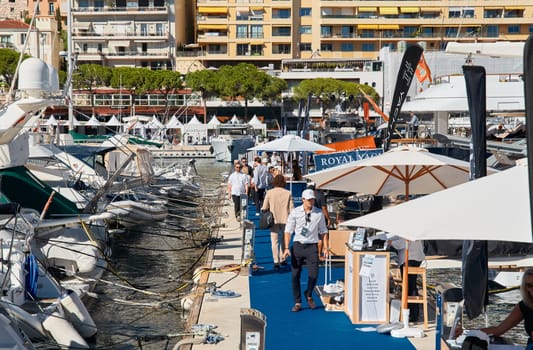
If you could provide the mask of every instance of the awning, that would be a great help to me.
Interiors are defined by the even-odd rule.
[[[503,8],[503,6],[485,6],[484,9],[487,10],[502,10]]]
[[[360,12],[375,12],[377,11],[377,7],[359,7],[358,10]]]
[[[108,46],[111,47],[129,47],[130,45],[130,41],[128,40],[112,40],[114,41],[109,41]]]
[[[523,10],[526,8],[524,7],[518,6],[520,7],[514,6],[505,6],[505,8],[504,6],[505,10]]]
[[[376,24],[360,24],[356,26],[358,27],[356,28],[360,29],[364,29],[363,30],[367,29],[374,30],[378,29],[378,25]]]
[[[420,8],[418,7],[400,7],[400,12],[403,13],[416,13],[420,12]]]
[[[421,12],[441,12],[441,8],[437,7],[421,7]]]
[[[83,30],[88,30],[91,25],[91,22],[77,22],[76,24],[75,22],[74,28],[80,29]]]
[[[199,7],[198,10],[199,13],[220,13],[220,14],[229,12],[227,7]]]
[[[217,30],[223,30],[227,29],[228,26],[225,24],[199,24],[198,26],[198,30],[208,30],[212,29]]]
[[[400,26],[398,25],[390,24],[387,24],[383,25],[379,25],[379,29],[384,30],[399,30]]]
[[[380,15],[397,15],[398,13],[398,8],[396,7],[380,7],[379,10]]]
[[[252,6],[251,5],[250,10],[255,11],[262,11],[264,8],[264,6]]]

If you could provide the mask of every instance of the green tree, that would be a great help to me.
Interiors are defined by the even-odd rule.
[[[95,88],[101,86],[109,86],[111,81],[112,73],[111,68],[107,67],[97,64],[83,64],[78,67],[73,76],[72,79],[73,88],[78,89],[85,89],[91,91]]]
[[[165,116],[163,122],[166,123],[168,114],[169,106],[168,95],[175,92],[180,89],[183,85],[182,77],[180,73],[168,70],[151,70],[148,72],[142,72],[147,74],[144,80],[144,90],[149,91],[158,91],[164,96],[166,109]]]
[[[334,108],[338,104],[340,100],[348,98],[349,102],[353,104],[354,107],[358,107],[363,98],[361,92],[362,90],[376,100],[380,99],[377,93],[371,86],[361,84],[343,81],[331,78],[315,78],[317,79],[306,80],[302,81],[294,90],[294,97],[296,100],[305,99],[310,94],[319,101],[324,108],[324,113],[328,109]]]
[[[269,75],[251,64],[245,63],[239,63],[238,65],[234,66],[223,65],[217,72],[218,78],[218,83],[217,88],[218,92],[221,97],[231,101],[237,100],[240,98],[244,100],[245,106],[245,119],[248,119],[248,102],[256,98],[262,98],[265,87],[269,84]]]
[[[199,70],[188,73],[185,77],[185,86],[190,89],[194,91],[200,92],[201,103],[204,109],[204,117],[206,113],[206,99],[210,96],[216,95],[217,91],[217,79],[218,75],[217,72],[209,69],[202,69],[204,70]]]
[[[6,48],[0,48],[0,75],[5,83],[9,86],[11,85],[15,74],[20,55],[20,53],[14,50]],[[24,55],[23,60],[29,57],[29,55]]]

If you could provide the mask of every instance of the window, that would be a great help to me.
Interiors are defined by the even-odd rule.
[[[459,8],[450,8],[449,10],[448,17],[451,18],[460,18],[461,14],[461,9]]]
[[[262,38],[264,37],[263,32],[263,26],[261,25],[251,25],[251,37],[254,38]]]
[[[370,30],[366,29],[360,32],[361,37],[364,38],[373,38],[374,36],[374,30]]]
[[[462,14],[463,17],[466,18],[474,18],[474,13],[475,13],[473,8],[465,8],[467,9],[463,9]]]
[[[54,4],[53,2],[49,2],[48,4],[49,10],[48,8],[49,13],[47,14],[51,15],[54,15],[55,13],[55,9]]]
[[[332,27],[330,26],[321,26],[321,37],[326,38],[331,37],[332,35]]]
[[[342,43],[341,46],[341,51],[354,51],[354,47],[353,43]]]
[[[236,29],[237,29],[236,37],[239,38],[247,38],[248,34],[247,32],[248,28],[248,26],[246,25],[237,25]]]
[[[145,23],[144,23],[140,25],[141,36],[148,36],[148,25]]]
[[[289,44],[279,44],[273,46],[273,53],[276,54],[290,54],[291,50],[291,45]]]
[[[448,37],[453,37],[457,36],[458,30],[456,27],[450,27],[446,28],[445,36]]]
[[[291,28],[289,27],[276,27],[278,28],[273,28],[273,36],[290,36],[291,34]]]
[[[499,26],[497,25],[488,25],[486,28],[487,36],[490,37],[498,37],[499,35]]]
[[[290,9],[279,9],[277,10],[273,10],[273,12],[272,17],[275,19],[288,19],[291,17],[290,14]]]
[[[418,27],[412,26],[405,26],[404,29],[404,37],[413,37],[417,35],[416,33],[418,32]]]
[[[498,18],[502,17],[502,9],[491,9],[489,10],[485,10],[484,13],[484,18]]]
[[[161,23],[157,23],[156,26],[156,35],[158,36],[162,36],[163,34],[163,24]]]
[[[97,51],[98,53],[102,53],[102,45],[100,42],[97,46]]]
[[[250,45],[250,49],[251,55],[260,56],[264,55],[263,54],[263,45]]]
[[[248,44],[237,44],[237,56],[243,56],[249,54],[248,51]]]
[[[511,34],[518,34],[520,33],[520,29],[519,25],[509,25],[508,28],[508,33]]]
[[[300,11],[300,17],[311,16],[311,8],[301,8]]]
[[[26,41],[26,33],[22,33],[21,35],[20,33],[20,42],[23,43]]]
[[[311,34],[312,32],[312,27],[310,26],[301,26],[300,29],[300,34]]]
[[[82,51],[83,53],[87,53],[88,49],[88,46],[85,42],[82,46]]]
[[[320,50],[324,52],[330,51],[329,52],[333,51],[333,45],[330,43],[322,43],[321,46]]]
[[[311,43],[301,43],[300,46],[300,51],[312,51]]]
[[[354,30],[353,26],[342,26],[341,30],[341,34],[342,38],[353,38],[354,36]]]
[[[362,46],[362,51],[375,51],[375,44],[373,43],[363,43]]]

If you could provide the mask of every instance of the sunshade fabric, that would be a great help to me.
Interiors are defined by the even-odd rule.
[[[512,168],[490,175],[426,196],[389,208],[341,223],[340,225],[370,227],[394,233],[408,240],[462,240],[466,238],[473,240],[486,240],[520,242],[532,242],[527,166],[522,164],[518,164]],[[511,218],[508,220],[491,220],[491,213],[495,213],[498,218]],[[408,217],[416,217],[416,220],[404,220]]]

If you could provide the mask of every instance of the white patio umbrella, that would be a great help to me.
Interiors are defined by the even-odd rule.
[[[307,175],[305,177],[315,182],[317,188],[344,191],[359,192],[378,195],[394,195],[403,194],[407,200],[411,194],[427,194],[439,191],[468,181],[470,168],[470,163],[445,156],[434,154],[423,148],[410,146],[402,146],[377,156],[342,165]],[[402,308],[407,309],[408,248],[406,250],[402,286]],[[403,220],[407,220],[404,216]]]
[[[304,176],[314,182],[318,188],[324,189],[380,195],[405,195],[407,199],[409,195],[433,193],[468,181],[470,166],[468,162],[441,155],[431,153],[424,148],[409,146],[401,146],[377,156],[345,164],[308,174]],[[495,171],[489,169],[488,173]]]
[[[531,228],[528,176],[527,165],[521,163],[507,170],[458,185],[451,188],[353,219],[340,223],[341,226],[352,226],[369,227],[393,233],[406,239],[412,240],[489,240],[533,243]],[[405,218],[417,218],[410,220]]]
[[[255,151],[263,151],[272,152],[276,151],[283,152],[303,152],[330,151],[334,151],[334,149],[327,147],[311,141],[307,140],[295,135],[287,135],[275,140],[249,148],[248,150]]]

